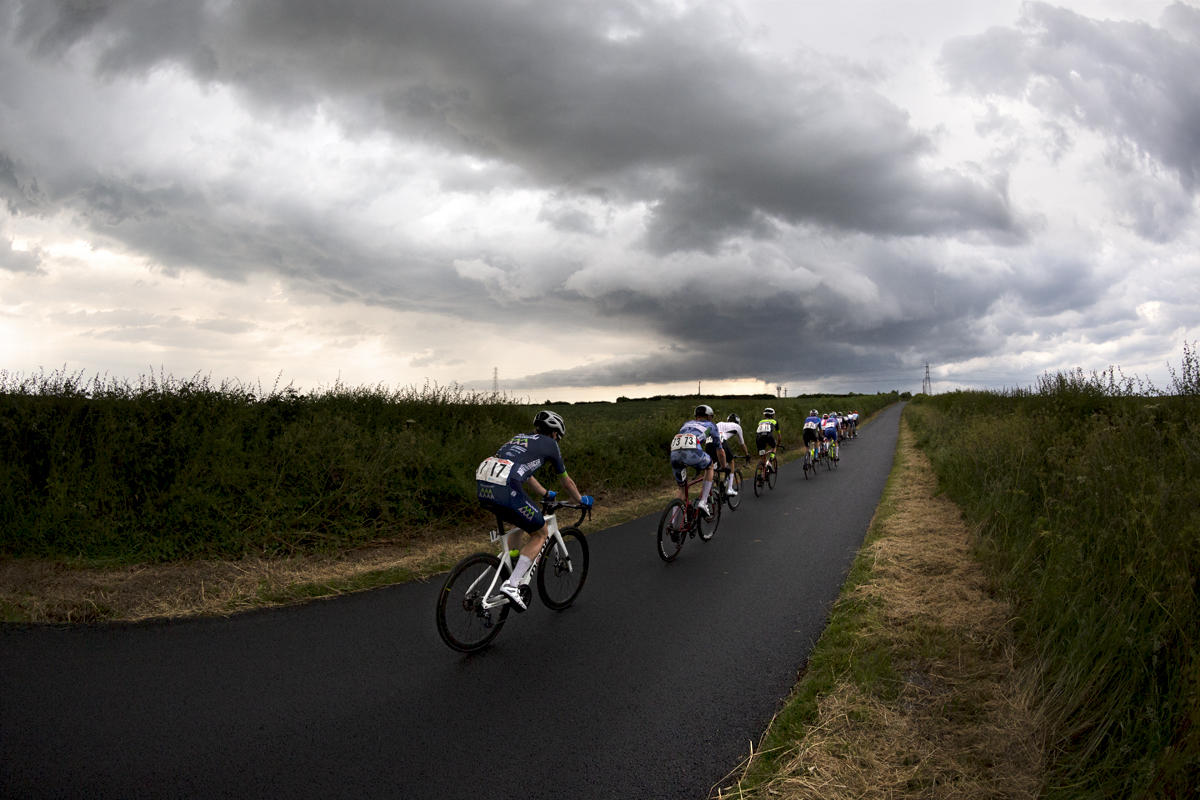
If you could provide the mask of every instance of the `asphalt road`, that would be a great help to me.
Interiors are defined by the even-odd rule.
[[[286,609],[184,622],[44,628],[7,625],[0,629],[0,795],[6,798],[261,797],[318,798],[704,798],[749,752],[788,693],[822,627],[876,508],[892,462],[900,408],[890,407],[845,446],[840,466],[806,482],[798,462],[783,467],[776,488],[755,499],[747,482],[740,510],[726,514],[712,542],[689,541],[674,564],[663,564],[654,549],[658,514],[589,536],[592,569],[575,606],[551,613],[535,599],[529,612],[511,618],[489,650],[466,657],[445,648],[434,627],[434,604],[442,577]]]

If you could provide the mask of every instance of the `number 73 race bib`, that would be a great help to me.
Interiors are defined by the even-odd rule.
[[[480,464],[476,472],[476,480],[503,485],[507,483],[514,462],[496,457],[489,457]]]
[[[696,434],[690,433],[681,433],[676,435],[672,441],[671,447],[671,451],[696,449],[698,445],[698,438]]]

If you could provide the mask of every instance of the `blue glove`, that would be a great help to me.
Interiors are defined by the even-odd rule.
[[[549,501],[553,501],[557,494],[555,491],[547,491],[545,496],[545,500]]]
[[[591,496],[585,495],[581,497],[581,503],[584,507],[589,508],[593,507],[594,503],[594,498]]]

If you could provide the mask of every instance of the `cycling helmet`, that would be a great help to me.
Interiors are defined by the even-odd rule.
[[[763,414],[767,417],[773,417],[775,414],[775,410],[769,407],[764,409]]]
[[[543,430],[547,432],[556,432],[561,436],[565,436],[565,423],[561,416],[553,411],[544,410],[537,413],[534,419],[534,425],[536,429]]]
[[[740,417],[736,413],[732,413],[727,417],[727,421],[735,423],[740,424]]]
[[[696,407],[695,412],[695,417],[704,416],[711,417],[714,413],[713,409],[707,405],[703,404]]]
[[[819,414],[818,410],[814,408],[810,410],[809,415],[810,416],[818,416]]]

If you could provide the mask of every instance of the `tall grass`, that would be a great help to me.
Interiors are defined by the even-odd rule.
[[[1200,377],[1195,350],[1185,347],[1183,369],[1165,392],[1110,371],[1086,376],[1080,371],[1045,377],[1031,390],[999,393],[961,392],[914,399],[907,413],[947,492],[978,527],[980,555],[1018,611],[1015,627],[1025,666],[1034,681],[1048,736],[1046,797],[1063,798],[1191,797],[1200,795],[1200,393]]]
[[[351,388],[340,385],[308,393],[227,382],[148,375],[131,382],[59,372],[21,377],[0,371],[0,554],[129,562],[341,549],[380,539],[402,539],[422,530],[480,517],[475,499],[474,468],[514,433],[529,430],[534,409],[502,395],[466,391],[457,387]],[[567,419],[569,434],[562,447],[571,474],[586,493],[629,491],[661,484],[667,477],[667,448],[671,437],[699,399],[677,399],[555,406]],[[709,401],[724,413],[736,408],[749,418],[764,401]],[[794,428],[801,399],[772,401]],[[855,397],[865,414],[894,397]]]

